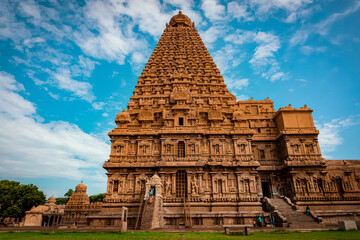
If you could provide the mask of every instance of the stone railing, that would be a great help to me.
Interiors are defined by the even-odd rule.
[[[258,160],[261,166],[274,166],[281,165],[284,163],[280,160],[272,160],[262,159],[260,160],[260,159]]]
[[[161,156],[161,159],[162,161],[177,162],[196,161],[199,161],[201,156],[200,154],[186,154],[185,157],[178,157],[178,155],[176,154],[165,154]]]
[[[232,162],[236,163],[243,162],[249,162],[253,160],[251,155],[240,155],[218,154],[211,155],[197,154],[186,154],[185,157],[179,157],[178,154],[163,154],[161,155],[136,155],[138,156],[130,155],[111,155],[109,162],[116,163],[147,163],[164,161],[167,162],[195,162],[199,161],[220,162],[227,162],[231,163]],[[275,160],[272,162],[267,162],[268,166],[279,162]]]
[[[281,213],[278,209],[271,201],[272,200],[266,197],[265,197],[261,200],[264,202],[266,210],[271,212],[275,219],[276,227],[283,227],[287,226],[287,220]]]
[[[227,155],[223,154],[213,154],[215,155],[211,155],[209,161],[219,162],[223,161],[227,159]]]
[[[322,154],[289,154],[288,157],[288,159],[293,161],[310,160],[323,160],[322,156],[320,155]]]
[[[299,207],[291,202],[291,201],[288,197],[284,196],[283,197],[283,198],[287,204],[289,204],[294,210],[299,211]]]
[[[235,156],[235,160],[237,161],[248,162],[252,160],[252,154],[236,154]]]
[[[315,212],[310,210],[310,212],[309,212],[311,217],[315,219],[315,221],[319,223],[319,224],[323,224],[323,218],[322,217],[318,217],[316,213],[315,215]]]
[[[351,196],[347,197],[335,196],[329,196],[321,197],[315,196],[317,197],[302,196],[298,196],[294,198],[294,200],[299,201],[358,201],[360,200],[360,196]]]

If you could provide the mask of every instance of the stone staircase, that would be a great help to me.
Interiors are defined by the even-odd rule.
[[[142,218],[144,213],[146,201],[145,199],[144,201],[145,189],[142,189],[140,199],[140,204],[138,214],[135,225],[135,230],[140,230],[141,225],[142,221]]]
[[[292,228],[301,229],[305,229],[320,228],[324,226],[318,223],[317,223],[313,217],[309,215],[307,215],[303,212],[294,210],[293,207],[288,204],[284,199],[280,198],[272,198],[268,200],[270,200],[271,204],[275,206],[277,211],[278,210],[281,214],[281,215],[287,219],[287,225]]]
[[[147,230],[152,229],[153,216],[154,212],[155,200],[151,205],[147,200],[145,203],[143,214],[141,220],[141,224],[140,229],[143,230]]]

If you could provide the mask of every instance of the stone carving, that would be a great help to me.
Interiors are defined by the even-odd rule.
[[[130,114],[123,109],[123,111],[122,112],[117,114],[116,117],[116,118],[115,122],[118,123],[127,123],[131,122]]]
[[[191,192],[193,195],[197,195],[199,191],[198,179],[197,178],[195,175],[193,175],[191,185]]]
[[[165,191],[163,192],[165,192],[165,196],[170,196],[172,191],[172,186],[171,182],[170,177],[167,177],[165,180],[165,185],[164,183],[165,187]]]
[[[154,120],[154,116],[152,111],[150,110],[145,109],[143,110],[139,113],[139,119],[137,120],[142,121],[152,121]]]

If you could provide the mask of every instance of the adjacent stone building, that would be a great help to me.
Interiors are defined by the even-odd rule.
[[[89,197],[86,192],[88,187],[83,183],[79,183],[75,188],[75,192],[70,196],[69,200],[65,206],[63,218],[61,224],[63,225],[67,225],[84,226],[89,224],[87,218],[88,216],[100,213],[101,209],[102,203],[90,203]]]
[[[57,226],[61,223],[64,212],[65,205],[56,205],[56,200],[52,195],[48,200],[46,204],[35,207],[35,206],[30,209],[32,210],[26,211],[26,215],[24,221],[23,226]]]
[[[129,226],[141,229],[160,227],[170,227],[253,223],[253,219],[263,213],[261,199],[288,196],[303,212],[308,204],[314,214],[327,224],[342,219],[359,219],[360,205],[360,161],[326,160],[322,157],[318,141],[319,131],[315,128],[312,116],[312,110],[306,106],[299,108],[283,107],[276,111],[270,99],[258,100],[237,101],[235,96],[229,92],[223,78],[201,39],[193,22],[179,11],[169,22],[139,79],[126,110],[116,115],[116,127],[109,134],[111,145],[110,158],[102,165],[107,171],[108,180],[105,200],[102,206],[102,213],[112,213],[121,212],[123,206],[129,209]]]

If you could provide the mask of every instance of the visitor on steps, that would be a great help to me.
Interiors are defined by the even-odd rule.
[[[305,213],[306,215],[310,215],[310,209],[308,205],[306,207]]]
[[[262,227],[262,220],[260,215],[257,220],[258,222],[258,226],[261,227]]]

